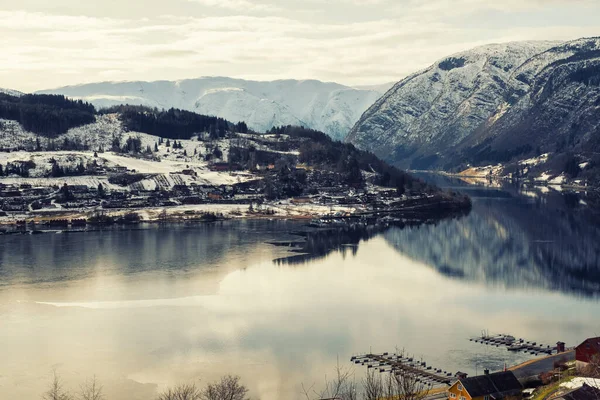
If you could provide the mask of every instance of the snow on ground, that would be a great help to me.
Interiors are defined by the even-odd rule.
[[[546,153],[536,157],[519,161],[519,165],[528,166],[536,166],[545,163],[548,159],[549,153]]]
[[[13,148],[19,145],[25,146],[29,145],[34,148],[37,135],[26,131],[22,127],[18,122],[10,120],[0,119],[0,148]]]
[[[535,178],[536,181],[545,182],[547,182],[552,176],[553,175],[549,175],[547,172],[543,172],[539,177]]]
[[[579,168],[583,170],[584,169],[589,165],[589,162],[584,162],[579,164]]]
[[[569,381],[560,384],[560,386],[569,389],[577,389],[583,386],[583,384],[587,384],[589,386],[595,387],[600,389],[600,379],[591,378],[583,377],[575,377]]]
[[[485,177],[491,175],[496,176],[500,175],[503,171],[504,167],[500,164],[493,166],[492,165],[479,167],[471,167],[459,173],[459,175],[470,177]]]
[[[111,168],[124,167],[131,171],[139,173],[157,175],[158,177],[149,178],[142,182],[143,187],[152,190],[158,184],[145,182],[158,180],[162,181],[160,187],[171,187],[176,184],[188,184],[212,185],[217,186],[234,184],[256,179],[257,177],[248,172],[231,172],[211,171],[208,167],[208,163],[200,160],[180,161],[166,159],[155,161],[110,152],[100,153],[95,158],[93,152],[73,151],[33,152],[18,151],[20,152],[0,153],[0,164],[19,161],[31,161],[35,164],[35,168],[31,169],[29,178],[13,177],[1,179],[4,184],[20,184],[27,183],[37,186],[52,186],[65,183],[72,185],[85,184],[94,188],[101,182],[105,184],[107,176],[87,176],[56,178],[45,178],[50,172],[52,167],[51,159],[55,160],[62,167],[68,166],[73,169],[82,162],[84,166],[95,161],[99,167]],[[182,175],[182,170],[190,169],[195,172],[196,176]],[[108,185],[117,190],[118,186]]]
[[[74,170],[80,164],[86,166],[94,162],[100,167],[106,166],[106,161],[99,158],[93,158],[93,152],[74,152],[68,151],[46,152],[36,152],[16,151],[18,152],[0,153],[0,164],[14,163],[19,162],[29,162],[33,163],[33,167],[29,171],[30,178],[42,178],[48,176],[52,169],[53,159],[62,167]]]
[[[104,176],[78,176],[74,177],[46,178],[32,178],[10,177],[2,177],[2,183],[8,185],[15,185],[28,184],[34,187],[62,187],[65,183],[70,186],[79,185],[84,185],[91,188],[97,187],[101,183],[106,188],[112,190],[123,190],[124,188],[117,185],[110,184],[108,181],[108,177]]]
[[[557,176],[547,182],[551,185],[561,185],[565,182],[566,178],[562,173],[561,175]]]

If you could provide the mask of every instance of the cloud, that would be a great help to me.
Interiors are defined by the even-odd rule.
[[[255,1],[247,0],[188,0],[188,1],[202,5],[208,7],[222,8],[239,12],[245,12],[249,11],[254,12],[271,12],[280,11],[281,8],[271,4],[260,3]]]
[[[147,80],[192,78],[207,75],[225,75],[262,80],[289,78],[330,80],[353,85],[395,81],[447,55],[489,42],[539,39],[566,40],[600,33],[600,6],[586,1],[570,2],[572,9],[563,9],[565,1],[533,1],[521,7],[516,0],[508,0],[502,4],[489,0],[433,0],[426,2],[411,0],[398,1],[384,0],[332,0],[326,3],[315,0],[277,2],[241,0],[174,0],[167,13],[147,18],[134,18],[125,12],[117,17],[96,17],[92,15],[65,15],[26,10],[0,10],[0,34],[4,39],[0,48],[3,56],[0,60],[0,86],[28,91],[71,84],[102,80],[109,76],[114,80]],[[156,7],[158,3],[149,0],[148,7]]]

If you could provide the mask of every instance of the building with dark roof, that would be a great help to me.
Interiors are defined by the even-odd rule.
[[[594,338],[589,338],[576,347],[576,366],[578,371],[584,370],[592,360],[597,359],[600,363],[600,337],[596,337]]]
[[[485,400],[514,399],[521,399],[522,386],[515,376],[512,371],[507,371],[492,373],[487,372],[483,375],[473,377],[461,378],[448,389],[448,400]]]
[[[571,391],[566,393],[559,397],[555,398],[555,400],[596,400],[600,399],[600,389],[590,386],[584,383],[580,388]]]

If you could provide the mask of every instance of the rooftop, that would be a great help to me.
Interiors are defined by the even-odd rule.
[[[512,371],[504,371],[461,379],[460,380],[462,385],[472,398],[484,396],[490,396],[494,398],[499,398],[512,393],[517,393],[521,391],[522,387]]]

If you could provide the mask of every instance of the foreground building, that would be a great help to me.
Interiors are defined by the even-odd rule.
[[[448,391],[448,400],[498,400],[502,399],[517,400],[522,398],[522,386],[515,376],[512,371],[507,371],[491,373],[487,369],[483,375],[465,378],[461,378],[450,387]]]
[[[576,367],[578,372],[582,372],[584,370],[588,367],[589,363],[595,360],[600,363],[600,337],[593,338],[589,338],[576,347]]]

